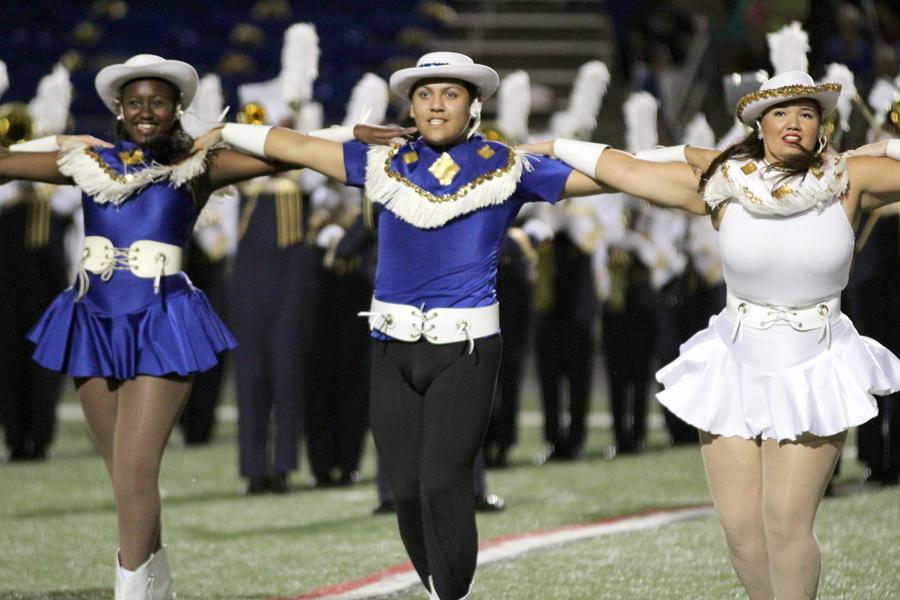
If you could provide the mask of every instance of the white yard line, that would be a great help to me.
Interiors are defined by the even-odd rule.
[[[703,506],[660,511],[607,519],[595,522],[504,537],[483,542],[480,547],[478,562],[479,566],[515,558],[523,554],[571,542],[615,534],[657,528],[688,520],[711,517],[714,513],[711,506]],[[294,596],[291,600],[366,600],[400,592],[421,584],[410,563],[404,563],[362,578]]]

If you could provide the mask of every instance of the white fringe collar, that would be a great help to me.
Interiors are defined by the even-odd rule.
[[[523,167],[528,168],[525,156],[509,148],[509,158],[505,165],[483,174],[459,188],[455,193],[436,195],[417,185],[392,169],[392,161],[398,149],[387,146],[374,145],[369,147],[367,158],[365,194],[373,202],[381,204],[402,220],[420,229],[431,229],[440,227],[456,218],[486,207],[503,204],[514,193],[521,178]]]
[[[730,199],[736,200],[750,213],[757,216],[788,216],[801,213],[813,208],[820,211],[842,197],[847,190],[849,179],[846,167],[848,152],[825,158],[821,169],[811,169],[805,174],[783,179],[781,172],[775,169],[768,169],[768,164],[760,160],[726,160],[709,180],[704,189],[704,200],[713,209],[723,202]]]
[[[80,142],[69,142],[61,149],[57,163],[61,173],[73,179],[78,186],[98,204],[110,203],[117,205],[149,185],[169,179],[170,186],[178,188],[205,172],[207,165],[206,160],[209,153],[216,146],[204,148],[178,163],[167,165],[155,163],[142,169],[120,174],[89,146]]]

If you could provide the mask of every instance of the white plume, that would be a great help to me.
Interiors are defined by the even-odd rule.
[[[0,61],[0,96],[2,96],[9,87],[9,82],[7,68],[5,62]]]
[[[504,77],[500,84],[498,95],[497,123],[500,131],[511,139],[518,142],[526,140],[528,136],[528,121],[531,103],[530,76],[523,70],[518,70]]]
[[[853,109],[853,98],[857,95],[857,91],[854,81],[854,76],[847,66],[837,63],[833,63],[828,66],[823,82],[835,82],[841,84],[841,91],[838,100],[837,107],[839,112],[840,122],[840,126],[843,131],[849,131],[849,119]]]
[[[28,111],[34,120],[36,131],[41,134],[58,134],[64,132],[67,124],[72,96],[72,86],[69,76],[69,71],[62,65],[57,63],[50,74],[43,77],[39,82],[36,95],[28,104]]]
[[[766,34],[769,47],[769,57],[775,71],[775,75],[789,71],[808,72],[808,61],[807,54],[810,50],[808,36],[799,22],[793,21],[792,23],[783,27],[778,31]]]
[[[296,125],[296,129],[300,131],[307,132],[317,130],[323,128],[323,108],[321,104],[316,102],[304,102],[301,106]]]
[[[196,137],[206,132],[215,125],[223,109],[223,96],[219,77],[214,74],[208,74],[200,79],[197,93],[189,108],[181,118],[182,126],[189,135]]]
[[[347,110],[342,124],[347,127],[362,122],[373,124],[379,124],[384,121],[389,101],[389,90],[388,85],[383,79],[372,73],[366,73],[357,83],[354,87],[347,105]]]
[[[715,134],[706,119],[703,113],[698,112],[687,126],[684,133],[682,141],[685,144],[698,147],[712,148],[715,147]]]
[[[597,60],[587,62],[580,67],[570,95],[568,107],[562,113],[555,113],[551,118],[551,130],[555,135],[569,137],[589,138],[596,125],[597,115],[599,111],[610,80],[610,74],[605,64],[601,61]]]
[[[312,86],[318,75],[318,67],[320,50],[318,37],[314,25],[307,23],[297,23],[292,25],[285,31],[281,57],[281,71],[279,77],[281,83],[283,96],[288,103],[306,102],[312,98]]]
[[[623,106],[626,128],[626,146],[628,151],[632,153],[653,148],[658,144],[657,121],[658,101],[648,92],[635,92],[630,95]]]

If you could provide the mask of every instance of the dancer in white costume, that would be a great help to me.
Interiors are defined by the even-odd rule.
[[[732,563],[751,600],[815,599],[820,575],[820,553],[813,529],[814,516],[850,428],[868,420],[877,412],[873,396],[900,390],[900,360],[874,340],[859,335],[850,320],[840,312],[840,294],[848,278],[854,243],[853,226],[862,210],[875,207],[875,194],[900,190],[900,166],[886,157],[900,153],[882,143],[837,156],[824,153],[823,118],[834,109],[840,85],[816,85],[808,75],[794,70],[771,78],[759,91],[744,96],[737,106],[737,118],[754,129],[745,139],[721,153],[682,147],[649,151],[648,161],[688,161],[692,164],[653,164],[600,145],[557,139],[552,154],[610,186],[663,205],[711,215],[717,229],[728,294],[727,308],[682,346],[680,357],[660,370],[656,376],[667,388],[657,396],[673,413],[701,430],[701,450],[712,497],[725,534]],[[529,146],[531,150],[550,154],[550,143]]]

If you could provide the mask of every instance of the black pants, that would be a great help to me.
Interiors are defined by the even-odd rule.
[[[468,344],[464,342],[444,345],[432,345],[423,341],[412,343],[374,341],[373,348],[370,418],[374,441],[396,497],[399,530],[407,552],[423,583],[427,586],[429,575],[441,600],[454,600],[465,596],[473,579],[477,560],[477,533],[472,485],[474,461],[482,445],[490,417],[502,349],[500,335],[477,340],[474,352],[468,355]]]

